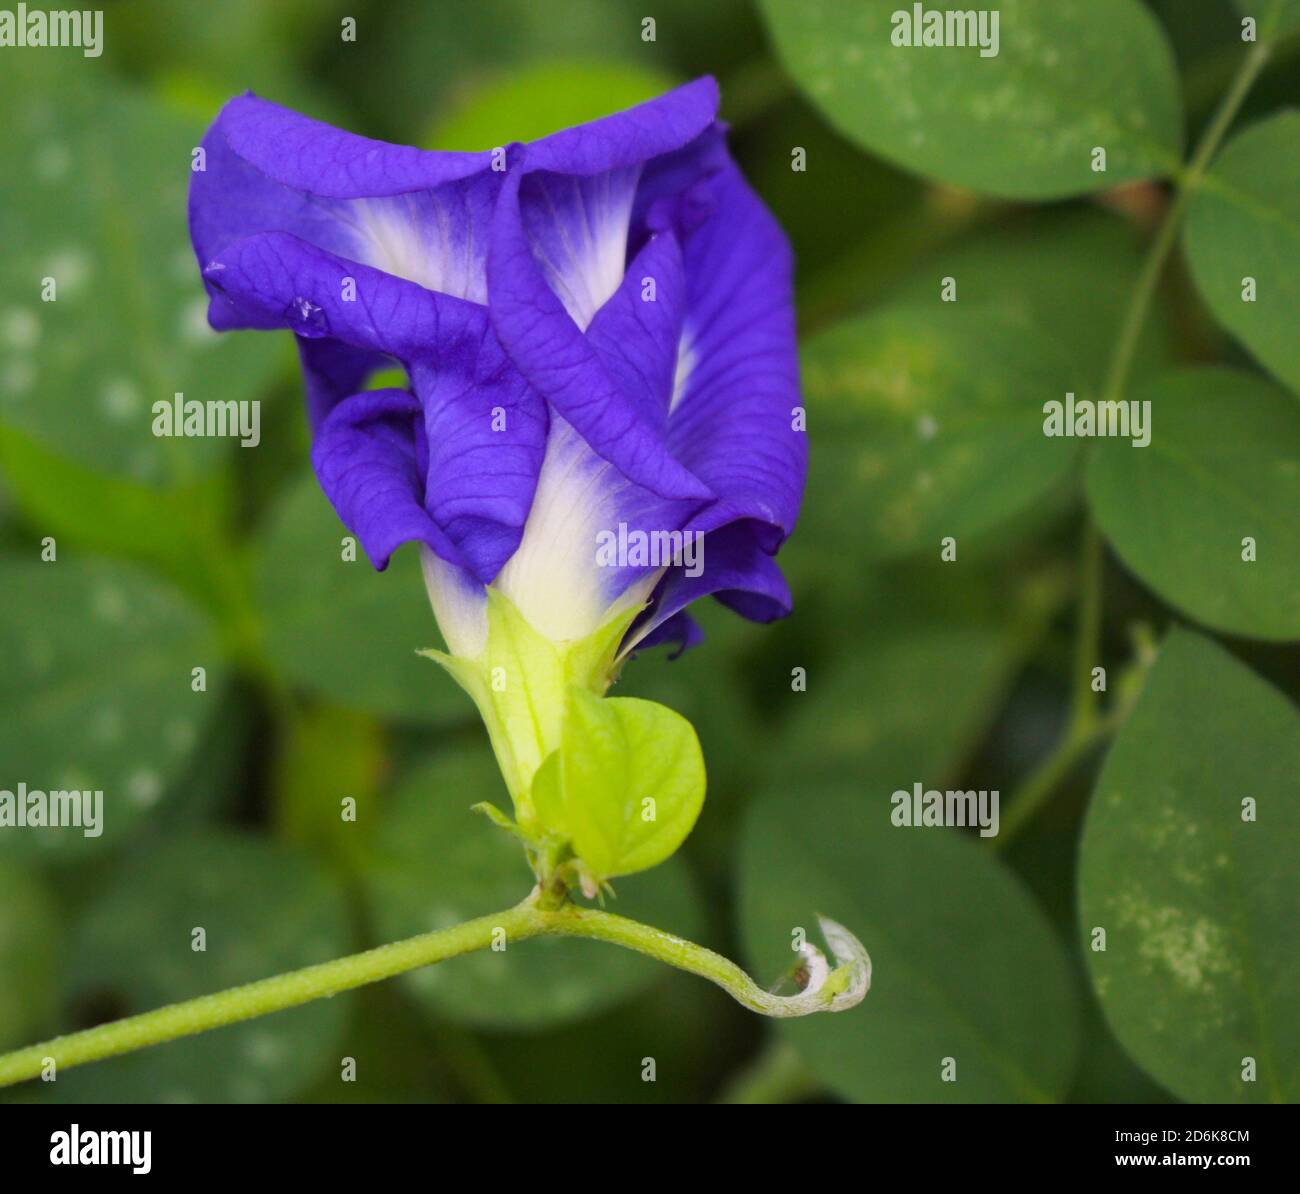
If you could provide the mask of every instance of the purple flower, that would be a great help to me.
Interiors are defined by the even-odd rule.
[[[533,142],[473,153],[428,152],[352,136],[248,94],[229,101],[204,139],[205,168],[193,174],[189,221],[215,328],[289,328],[297,335],[314,435],[313,464],[325,493],[379,569],[402,542],[420,542],[435,613],[454,654],[475,655],[483,648],[485,585],[503,592],[537,631],[555,641],[582,639],[620,610],[645,606],[627,641],[691,643],[698,633],[684,607],[709,592],[742,615],[765,622],[789,611],[789,592],[772,557],[795,523],[806,470],[787,240],[727,154],[715,82],[705,77],[637,108]],[[365,390],[369,375],[395,363],[405,368],[410,388]]]

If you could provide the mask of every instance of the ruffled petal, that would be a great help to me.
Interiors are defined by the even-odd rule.
[[[704,76],[633,108],[552,135],[527,145],[528,168],[572,175],[588,175],[634,167],[687,145],[713,124],[719,105],[719,93],[715,79]]]
[[[586,441],[597,454],[617,467],[628,479],[667,499],[709,498],[709,490],[669,454],[659,432],[642,417],[635,401],[609,376],[594,349],[541,274],[518,205],[521,173],[515,170],[503,188],[495,215],[488,263],[489,301],[493,324],[503,345],[527,380]]]
[[[667,440],[673,455],[706,483],[719,499],[692,524],[707,532],[739,518],[752,519],[767,525],[759,538],[770,552],[793,530],[802,496],[807,468],[807,436],[795,427],[794,411],[801,403],[792,291],[792,255],[782,230],[733,165],[714,177],[716,213],[685,240],[683,251],[689,294]]]
[[[192,173],[189,207],[192,240],[202,269],[234,240],[257,233],[283,230],[332,253],[420,283],[427,288],[480,302],[484,301],[487,230],[508,161],[502,147],[471,153],[420,150],[351,134],[247,93],[227,102],[203,140],[204,168]],[[557,189],[584,189],[570,176],[609,175],[589,196],[576,196],[594,215],[624,224],[624,247],[634,179],[642,161],[683,147],[712,123],[718,104],[716,83],[706,77],[627,111],[541,139],[528,147],[534,170],[552,172]],[[577,309],[589,318],[613,289],[599,293],[613,267],[606,258],[604,275],[585,276],[586,261],[572,277]],[[212,314],[214,327],[232,328],[235,313],[218,302]],[[599,204],[600,194],[621,189],[628,193],[608,204]],[[548,200],[547,184],[537,183],[538,198]],[[534,224],[539,243],[547,233]],[[599,235],[605,226],[597,221],[591,228]],[[557,253],[563,271],[572,265]]]
[[[339,384],[353,379],[380,353],[405,361],[422,412],[421,435],[428,448],[421,504],[445,536],[440,541],[424,538],[441,555],[444,543],[456,545],[448,558],[471,569],[486,584],[518,547],[543,458],[547,424],[545,407],[508,360],[491,329],[486,309],[332,256],[285,233],[268,233],[235,241],[207,272],[211,280],[241,308],[279,321],[309,341],[318,336],[321,348],[303,350],[328,398]]]
[[[664,434],[674,382],[686,303],[686,282],[680,250],[674,233],[666,232],[651,238],[628,268],[617,293],[599,310],[586,336],[609,377],[633,400],[644,422]]]
[[[635,650],[639,651],[666,645],[674,648],[667,658],[674,660],[687,650],[699,645],[705,640],[705,633],[698,623],[687,611],[683,610],[658,624],[651,630],[636,640]]]
[[[764,548],[753,524],[748,522],[734,522],[705,536],[702,553],[703,569],[693,578],[684,568],[674,568],[665,575],[657,590],[650,611],[628,632],[627,647],[645,646],[655,630],[667,624],[689,605],[704,596],[713,595],[734,611],[751,620],[765,623],[788,615],[793,605],[788,586],[778,566]]]
[[[630,232],[630,252],[637,252],[649,237],[658,232],[672,230],[682,240],[717,210],[717,196],[710,183],[713,177],[730,166],[724,126],[715,122],[693,140],[679,149],[647,162],[642,170],[633,207]]]
[[[296,337],[296,341],[304,376],[309,424],[314,431],[339,402],[365,388],[366,379],[377,370],[393,363],[393,358],[379,352],[357,348],[333,339]]]
[[[540,274],[579,329],[586,330],[595,315],[618,288],[624,276],[632,207],[640,168],[635,166],[584,176],[539,172],[525,173],[519,187],[519,210],[524,231]]]
[[[323,490],[344,523],[357,535],[368,557],[377,569],[384,570],[393,551],[404,542],[419,541],[450,561],[458,558],[457,550],[425,510],[423,503],[424,479],[417,439],[420,433],[421,415],[420,402],[406,390],[382,389],[353,396],[339,403],[318,429],[312,451],[312,463]]]
[[[491,153],[430,151],[392,144],[349,133],[273,103],[248,92],[227,102],[215,124],[234,153],[270,180],[297,191],[332,198],[363,198],[436,188],[491,168]]]
[[[405,361],[437,348],[443,323],[482,320],[482,308],[447,295],[438,294],[393,275],[338,257],[285,232],[266,232],[235,240],[204,269],[204,276],[231,304],[267,323],[289,329],[308,339],[329,337],[361,350],[388,354]]]
[[[456,312],[472,316],[459,320],[443,319],[435,351],[414,360],[409,366],[412,385],[422,404],[428,452],[426,508],[459,549],[461,559],[484,584],[492,580],[518,548],[533,502],[547,442],[548,412],[503,352],[482,309],[465,306]]]
[[[192,174],[189,205],[191,235],[200,266],[205,267],[245,236],[282,231],[336,255],[418,283],[426,288],[477,302],[485,301],[486,236],[503,173],[493,169],[492,154],[442,154],[386,144],[346,133],[248,94],[228,102],[204,138],[205,168]],[[240,311],[214,298],[210,319],[217,328],[266,325],[255,320],[239,324]]]
[[[419,541],[442,595],[499,584],[539,628],[559,639],[589,632],[618,601],[650,602],[640,641],[694,641],[686,604],[709,592],[748,617],[766,620],[789,610],[789,594],[771,556],[794,525],[806,471],[806,438],[791,425],[799,399],[788,244],[727,156],[714,82],[706,77],[634,109],[529,144],[476,154],[433,153],[353,136],[246,94],[228,104],[204,140],[208,167],[192,176],[190,215],[214,327],[290,328],[298,337],[316,443],[312,455],[325,490],[381,568],[398,542]],[[702,571],[662,557],[599,559],[598,548],[613,534],[628,544],[638,536],[706,535]],[[406,367],[414,391],[360,392],[373,370],[394,359]],[[467,626],[481,617],[477,596],[465,605]]]

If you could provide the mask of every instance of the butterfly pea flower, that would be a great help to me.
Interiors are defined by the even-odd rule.
[[[290,329],[297,339],[313,436],[312,463],[326,496],[381,571],[400,544],[418,543],[430,600],[448,651],[433,653],[474,697],[483,714],[526,838],[584,836],[596,856],[592,827],[577,828],[555,769],[567,726],[582,725],[589,739],[633,750],[652,720],[654,743],[698,755],[693,733],[604,694],[628,651],[658,643],[692,646],[701,636],[686,607],[707,594],[749,619],[766,622],[790,611],[790,594],[773,557],[795,524],[806,471],[792,302],[792,258],[785,235],[729,158],[714,80],[704,77],[637,107],[542,139],[466,153],[399,147],[341,131],[247,93],[228,102],[207,134],[190,190],[190,227],[215,329]],[[366,388],[374,373],[400,365],[405,387]],[[595,871],[628,870],[612,847]]]

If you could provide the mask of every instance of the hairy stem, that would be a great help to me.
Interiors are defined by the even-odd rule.
[[[487,948],[492,944],[494,930],[504,929],[507,940],[522,940],[541,931],[535,910],[526,902],[511,909],[442,930],[179,1003],[41,1043],[0,1056],[0,1087],[39,1075],[50,1058],[60,1070],[267,1014],[351,989],[451,957]]]
[[[870,962],[859,942],[834,922],[822,919],[822,928],[840,966],[832,972],[818,950],[805,946],[810,978],[803,992],[783,998],[762,990],[739,966],[709,949],[627,918],[566,903],[552,909],[535,893],[517,906],[446,929],[201,997],[50,1040],[0,1056],[0,1087],[41,1075],[52,1060],[58,1071],[299,1005],[499,943],[506,946],[542,935],[585,937],[623,946],[715,982],[750,1010],[783,1017],[842,1010],[862,1000],[870,983]]]

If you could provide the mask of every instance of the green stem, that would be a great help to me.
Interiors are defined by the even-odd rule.
[[[1098,694],[1092,686],[1092,670],[1099,663],[1102,614],[1102,541],[1098,530],[1092,519],[1087,519],[1084,527],[1080,555],[1080,597],[1073,664],[1074,670],[1074,685],[1071,704],[1071,722],[1066,736],[1077,736],[1091,731],[1098,717]]]
[[[0,1056],[0,1087],[39,1075],[48,1057],[60,1070],[278,1011],[373,982],[428,964],[491,946],[494,930],[504,928],[507,940],[522,940],[541,931],[534,910],[526,902],[501,913],[472,920],[450,928],[193,999],[61,1037]]]
[[[1012,800],[993,847],[999,849],[1015,838],[1084,754],[1115,727],[1117,719],[1099,717],[1097,694],[1092,690],[1091,673],[1097,662],[1100,646],[1102,545],[1096,526],[1089,520],[1085,526],[1081,557],[1081,594],[1074,662],[1074,677],[1070,722],[1063,741],[1036,769]],[[1102,391],[1103,400],[1118,401],[1125,391],[1136,350],[1166,262],[1175,244],[1186,208],[1256,79],[1268,61],[1271,46],[1261,41],[1246,53],[1229,88],[1189,162],[1178,178],[1177,192],[1144,263],[1124,317]]]
[[[870,983],[870,962],[859,942],[834,922],[822,919],[822,929],[840,965],[836,970],[816,976],[800,994],[781,998],[759,988],[740,967],[712,951],[665,932],[616,915],[566,904],[548,909],[536,893],[515,907],[446,929],[180,1003],[54,1039],[0,1056],[0,1087],[39,1076],[50,1058],[62,1070],[292,1007],[503,942],[505,946],[543,935],[582,937],[609,942],[640,952],[718,984],[746,1007],[766,1015],[784,1017],[844,1009],[861,1001]],[[811,950],[810,970],[821,958],[819,951]]]
[[[1074,686],[1072,691],[1070,718],[1062,740],[1012,797],[1007,815],[1002,818],[998,835],[991,840],[992,849],[1000,849],[1016,836],[1038,810],[1085,752],[1117,723],[1112,719],[1102,720],[1098,710],[1098,694],[1092,689],[1091,674],[1100,654],[1102,545],[1098,530],[1091,520],[1086,520],[1083,532],[1079,581],[1080,595],[1073,663]]]
[[[990,840],[992,848],[998,850],[1005,848],[1022,830],[1081,759],[1099,742],[1117,727],[1115,719],[1105,718],[1068,732],[1063,740],[1029,777],[1011,799],[1008,811],[1001,819],[998,835]]]
[[[1176,195],[1147,257],[1130,301],[1110,365],[1103,391],[1103,400],[1119,400],[1125,388],[1138,342],[1167,259],[1176,241],[1183,215],[1210,162],[1239,111],[1251,87],[1267,63],[1271,46],[1261,41],[1253,46],[1244,57],[1230,86],[1188,165],[1179,175]]]

